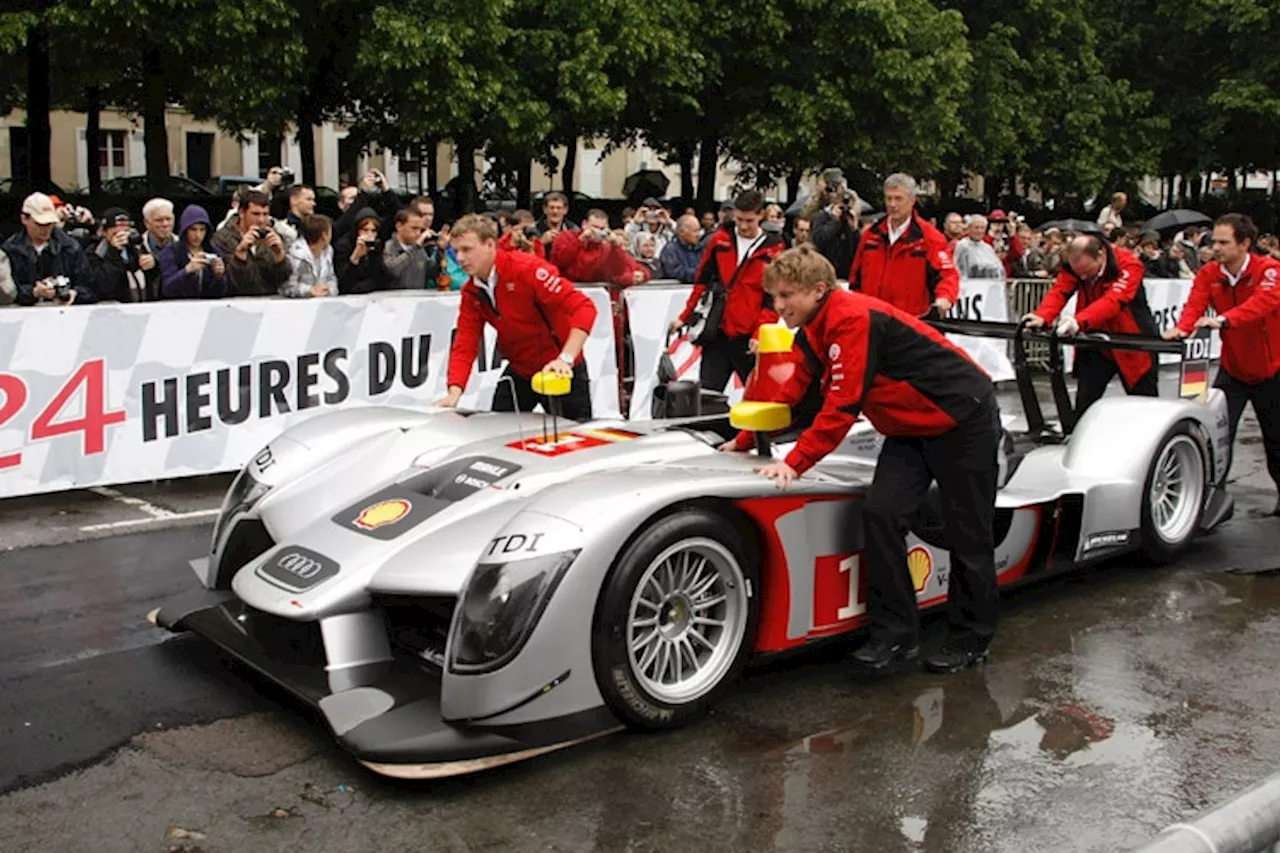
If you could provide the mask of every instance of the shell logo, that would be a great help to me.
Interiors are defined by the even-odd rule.
[[[928,549],[922,546],[915,546],[907,553],[907,562],[915,592],[919,593],[923,591],[928,580],[932,573],[933,565],[932,556]]]
[[[379,502],[363,509],[354,521],[355,525],[365,530],[374,530],[381,527],[397,523],[410,513],[412,506],[411,501],[402,499],[394,499]]]

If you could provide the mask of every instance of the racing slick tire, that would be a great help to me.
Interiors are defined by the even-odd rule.
[[[1199,530],[1204,510],[1208,473],[1205,450],[1189,421],[1181,421],[1170,428],[1159,443],[1146,477],[1141,508],[1141,534],[1143,551],[1156,563],[1165,563],[1177,559],[1188,547]]]
[[[598,686],[608,706],[625,724],[638,729],[667,729],[687,724],[707,709],[736,681],[749,656],[758,624],[759,567],[757,558],[743,551],[741,535],[729,520],[706,509],[690,507],[665,516],[635,538],[611,568],[598,601],[592,633],[593,664]]]

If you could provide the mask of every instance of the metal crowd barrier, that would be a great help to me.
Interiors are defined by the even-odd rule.
[[[1205,813],[1190,823],[1176,823],[1167,828],[1156,838],[1132,853],[1277,853],[1280,849],[1280,774],[1276,774]]]
[[[1044,279],[1013,279],[1006,282],[1006,296],[1009,320],[1013,322],[1036,309],[1053,284],[1054,278]],[[1029,340],[1026,345],[1026,357],[1029,365],[1039,370],[1047,371],[1049,366],[1049,345],[1041,341]],[[1014,355],[1011,342],[1009,354],[1011,361]]]

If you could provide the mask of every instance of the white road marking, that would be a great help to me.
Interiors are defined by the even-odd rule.
[[[78,529],[82,532],[90,532],[138,526],[157,523],[164,521],[175,521],[216,516],[219,512],[218,508],[180,513],[165,512],[164,516],[127,520],[83,526]]]
[[[99,495],[133,507],[155,519],[173,518],[177,514],[157,506],[143,499],[127,495],[114,489],[99,486],[90,488],[89,491]]]

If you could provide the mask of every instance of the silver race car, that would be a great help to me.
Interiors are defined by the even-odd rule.
[[[867,608],[858,507],[873,472],[880,437],[864,426],[786,493],[752,472],[758,456],[716,452],[731,424],[757,431],[758,453],[785,452],[797,433],[778,404],[740,404],[731,414],[694,415],[644,423],[610,421],[551,426],[543,416],[393,408],[354,408],[316,417],[274,439],[240,473],[226,495],[207,559],[193,562],[201,587],[148,615],[163,629],[195,632],[318,710],[341,745],[379,774],[424,778],[464,773],[554,750],[629,726],[653,730],[683,725],[723,696],[749,661],[858,630]],[[1013,339],[1026,423],[1010,422],[1003,446],[996,526],[998,580],[1005,586],[1134,549],[1168,561],[1232,512],[1222,487],[1228,454],[1225,400],[1214,390],[1197,400],[1107,397],[1073,424],[1058,340],[1008,324],[943,323],[945,331]],[[909,543],[909,565],[922,606],[944,602],[950,562],[934,494],[917,517]],[[1049,348],[1058,425],[1045,422],[1026,366],[1030,341]],[[1165,351],[1180,345],[1114,336],[1074,343]]]

